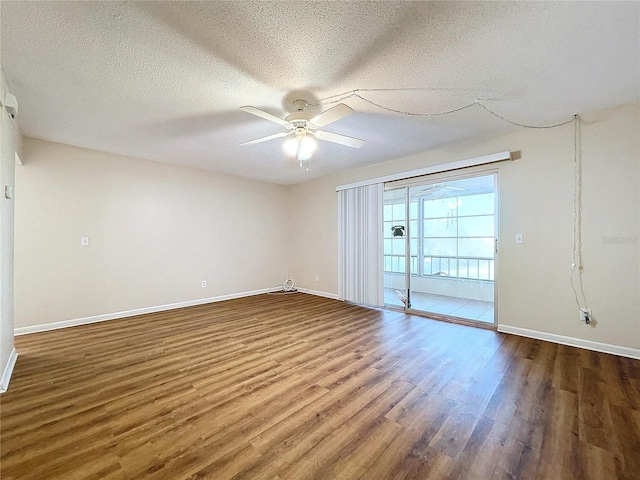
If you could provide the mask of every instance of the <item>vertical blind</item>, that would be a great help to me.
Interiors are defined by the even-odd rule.
[[[380,177],[337,187],[339,208],[339,257],[338,286],[340,299],[375,306],[384,306],[384,283],[383,228],[382,216],[383,208],[383,195],[385,182],[398,182],[393,186],[400,186],[403,180],[410,184],[414,182],[413,178],[499,162],[513,159],[510,150],[489,155],[441,164],[407,172]]]
[[[380,253],[382,249],[382,217],[383,183],[345,189],[338,192],[339,218],[339,297],[348,301],[375,306],[384,306],[383,287],[383,257]]]

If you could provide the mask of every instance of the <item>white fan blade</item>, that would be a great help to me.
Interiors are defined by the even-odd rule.
[[[319,130],[314,133],[315,137],[321,140],[327,141],[335,143],[354,148],[361,148],[365,143],[365,141],[357,138],[347,136],[324,131]]]
[[[283,132],[263,137],[250,141],[244,142],[239,144],[239,146],[243,146],[255,144],[263,142],[274,139],[284,137],[294,132],[292,131],[288,132]]]
[[[323,112],[312,118],[309,122],[318,127],[322,127],[345,117],[355,112],[352,108],[345,104],[339,104]]]
[[[252,106],[243,106],[239,108],[246,112],[257,116],[284,126],[290,126],[289,122],[276,116]]]

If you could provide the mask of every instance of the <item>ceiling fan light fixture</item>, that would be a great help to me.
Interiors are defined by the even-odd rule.
[[[298,148],[298,140],[295,138],[289,138],[283,142],[283,149],[287,155],[294,157],[296,156]]]
[[[298,150],[299,155],[310,158],[313,152],[315,152],[317,145],[316,141],[311,137],[306,135],[299,140],[299,152]]]
[[[300,162],[300,166],[308,170],[308,163],[317,146],[316,139],[354,148],[361,148],[366,141],[356,138],[320,130],[319,128],[341,119],[353,113],[353,109],[345,104],[339,104],[315,116],[304,111],[309,104],[303,100],[293,101],[296,112],[290,114],[283,119],[252,106],[244,106],[239,108],[246,112],[284,126],[287,131],[245,142],[238,144],[242,146],[251,145],[286,136],[294,136],[283,142],[283,149],[285,153],[296,158]]]
[[[311,137],[307,135],[297,135],[296,137],[288,139],[283,143],[283,150],[290,156],[305,160],[310,159],[317,146],[316,141]]]

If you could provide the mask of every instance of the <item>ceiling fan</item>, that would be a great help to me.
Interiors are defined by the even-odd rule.
[[[295,100],[293,104],[296,110],[283,119],[252,106],[241,106],[241,110],[273,122],[285,127],[286,131],[238,144],[241,146],[246,146],[292,135],[293,137],[284,144],[285,151],[297,157],[301,167],[306,165],[308,171],[308,161],[316,147],[314,138],[354,148],[359,148],[363,146],[365,141],[357,138],[320,130],[320,128],[343,118],[355,112],[352,108],[341,103],[315,116],[304,111],[309,104],[304,100]]]
[[[446,196],[455,195],[455,193],[461,191],[465,191],[465,189],[463,188],[447,186],[443,183],[438,184],[434,184],[424,189],[419,191],[415,196],[431,196],[436,198],[440,198]]]

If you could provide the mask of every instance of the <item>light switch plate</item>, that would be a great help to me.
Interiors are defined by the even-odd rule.
[[[524,239],[523,234],[519,233],[517,234],[515,234],[515,243],[518,244],[522,244],[524,243]]]
[[[81,246],[88,246],[89,244],[89,237],[81,237]]]

